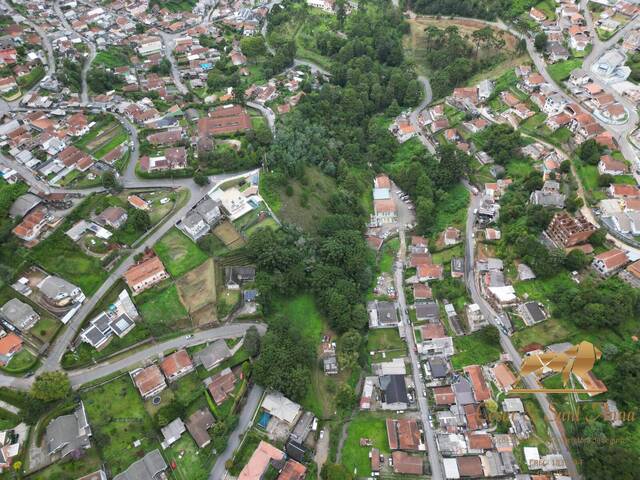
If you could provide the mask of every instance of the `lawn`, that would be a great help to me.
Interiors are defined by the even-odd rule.
[[[173,472],[173,477],[177,480],[205,480],[209,477],[210,471],[216,458],[213,453],[213,448],[211,444],[203,450],[200,450],[188,432],[185,432],[180,439],[164,452],[166,460],[169,464],[174,460],[176,464],[176,468]]]
[[[452,257],[460,257],[464,255],[463,248],[463,244],[461,243],[445,249],[433,253],[432,260],[434,264],[445,264],[451,261]]]
[[[130,57],[133,53],[130,49],[113,45],[102,51],[98,52],[93,62],[94,65],[102,65],[111,69],[123,66],[127,66],[130,65]]]
[[[379,449],[382,454],[390,454],[388,443],[385,420],[387,416],[386,414],[377,415],[372,413],[361,413],[350,421],[347,431],[347,438],[344,444],[342,452],[342,464],[351,472],[357,471],[357,477],[366,477],[370,475],[371,469],[369,454],[371,447],[364,447],[360,446],[360,438],[366,438],[372,441],[372,446]]]
[[[269,183],[268,196],[269,205],[279,207],[275,210],[280,219],[286,222],[291,223],[309,231],[313,231],[321,220],[327,215],[327,201],[336,190],[335,180],[323,173],[317,167],[307,167],[302,179],[287,179],[284,185],[278,186],[273,185],[273,180]],[[274,200],[278,194],[278,200]]]
[[[86,295],[92,295],[107,278],[107,272],[103,269],[99,260],[84,253],[69,237],[64,234],[64,225],[50,236],[34,247],[31,251],[33,261],[38,264],[49,273],[59,275],[82,289]]]
[[[112,475],[120,473],[145,454],[159,447],[156,433],[151,419],[144,408],[143,402],[129,376],[125,375],[100,386],[84,392],[81,395],[93,433],[96,446],[100,452],[102,460],[109,466]],[[139,447],[134,447],[133,442],[138,440],[142,443]]]
[[[398,250],[399,250],[400,242],[398,238],[395,238],[385,242],[384,246],[383,246],[378,266],[381,273],[392,273],[393,266]]]
[[[406,344],[401,338],[396,328],[390,328],[386,329],[377,329],[369,331],[367,338],[367,351],[390,350],[396,350],[400,349],[406,352]]]
[[[317,308],[314,300],[312,294],[303,294],[287,299],[278,299],[274,305],[274,314],[280,314],[287,318],[292,324],[298,328],[305,337],[313,340],[314,344],[318,345],[326,328],[325,322]]]
[[[2,368],[5,371],[10,374],[17,374],[24,373],[30,370],[36,366],[38,362],[38,358],[31,353],[24,347],[21,351],[14,355],[6,366]]]
[[[189,326],[188,313],[180,300],[176,286],[172,284],[168,285],[164,284],[147,291],[136,297],[136,303],[146,326],[153,335],[158,337],[173,331],[180,330]]]
[[[455,355],[451,357],[453,367],[457,370],[469,365],[477,364],[481,365],[497,361],[502,351],[499,342],[491,343],[487,337],[485,330],[495,327],[488,327],[477,332],[464,336],[454,338]]]
[[[166,233],[154,247],[154,249],[171,275],[175,277],[179,277],[203,263],[208,257],[200,248],[185,235],[176,228],[172,228],[169,232]]]
[[[568,78],[571,72],[575,69],[581,67],[582,63],[582,59],[573,59],[555,63],[548,66],[548,71],[553,80],[557,83],[559,83]]]
[[[434,221],[433,232],[440,232],[451,225],[459,228],[463,228],[465,223],[469,199],[469,191],[459,182],[447,192],[440,196],[437,200],[435,208],[436,213]]]

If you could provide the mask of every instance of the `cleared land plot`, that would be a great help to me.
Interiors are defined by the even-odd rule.
[[[128,374],[108,383],[85,392],[81,394],[94,435],[96,447],[100,452],[103,461],[108,464],[113,476],[124,470],[132,463],[159,446],[152,420],[146,412],[142,401]],[[139,447],[134,447],[133,442],[138,440],[142,443]]]
[[[371,462],[369,456],[371,448],[378,448],[382,454],[389,454],[388,442],[386,429],[385,414],[359,413],[349,424],[347,432],[347,438],[344,444],[342,452],[342,464],[351,472],[357,469],[358,475],[363,476],[368,476],[371,471]],[[366,447],[360,446],[360,438],[370,439],[373,447]]]
[[[216,226],[213,230],[213,234],[224,243],[225,246],[230,249],[235,249],[240,247],[244,245],[245,241],[236,229],[233,224],[226,220],[225,221]]]
[[[469,335],[457,337],[453,339],[454,343],[455,353],[451,358],[452,365],[454,369],[461,369],[465,366],[476,364],[481,365],[497,361],[502,351],[498,340],[493,341],[487,331],[495,327],[487,327],[484,329]]]
[[[209,259],[201,265],[179,278],[176,283],[180,299],[183,304],[198,320],[197,325],[209,323],[217,319],[215,306],[217,294],[216,293],[216,284],[215,265],[213,259]]]
[[[389,328],[387,329],[378,329],[369,331],[367,338],[367,347],[368,351],[391,350],[405,350],[406,346],[405,342],[401,339],[397,329],[393,328]]]
[[[179,277],[203,263],[208,257],[197,245],[176,228],[172,228],[154,247],[154,249],[171,275],[175,277]]]
[[[153,336],[159,337],[191,326],[187,311],[181,302],[175,285],[171,284],[154,288],[136,297],[136,302],[145,324]]]

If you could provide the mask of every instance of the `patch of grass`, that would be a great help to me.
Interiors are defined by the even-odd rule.
[[[142,400],[132,382],[129,376],[122,376],[103,385],[84,392],[81,394],[94,435],[95,444],[103,461],[109,465],[112,475],[120,473],[145,454],[159,447],[155,430],[151,419],[144,407]],[[142,443],[139,447],[134,447],[133,442],[138,440]]]
[[[178,480],[195,480],[208,478],[211,469],[216,458],[212,451],[213,447],[211,444],[202,450],[197,446],[189,433],[185,432],[180,439],[164,452],[168,464],[175,460],[176,468],[173,472],[173,476]]]
[[[342,452],[342,464],[351,472],[357,471],[357,475],[360,477],[368,476],[371,470],[371,465],[369,455],[371,447],[364,447],[360,446],[360,438],[366,438],[372,441],[373,447],[378,448],[382,454],[390,454],[388,443],[385,420],[387,415],[383,414],[366,413],[360,412],[357,416],[350,421],[347,432],[347,438],[344,444]]]
[[[96,65],[101,65],[108,68],[115,68],[130,65],[130,56],[134,53],[129,49],[121,46],[111,45],[105,50],[98,52],[93,62]]]
[[[203,263],[208,257],[197,245],[176,228],[172,228],[169,232],[166,233],[154,247],[154,249],[171,275],[175,277],[179,277]]]
[[[59,275],[82,289],[86,295],[92,295],[107,278],[107,273],[102,267],[99,260],[84,253],[69,237],[64,234],[64,225],[51,235],[34,247],[31,251],[33,261],[38,264],[49,273]]]
[[[32,369],[36,366],[38,362],[38,358],[32,354],[24,347],[21,351],[14,355],[6,366],[2,368],[6,372],[11,374],[15,374],[24,373]]]
[[[277,300],[274,305],[274,313],[283,315],[295,326],[299,329],[304,336],[313,340],[314,344],[319,344],[324,330],[326,328],[324,320],[316,306],[312,295],[308,294],[303,294],[292,298]]]
[[[392,273],[393,268],[393,264],[400,246],[400,242],[398,238],[394,238],[384,244],[378,265],[379,269],[381,273]]]
[[[438,198],[435,208],[436,213],[433,228],[433,232],[441,232],[447,227],[452,226],[461,228],[465,225],[469,197],[469,193],[463,184],[457,184],[443,195]]]
[[[159,286],[147,291],[136,297],[136,301],[140,313],[143,318],[145,324],[154,336],[161,336],[171,331],[177,331],[189,326],[187,311],[180,300],[176,286],[172,284],[167,286]]]
[[[486,327],[486,328],[474,333],[465,336],[455,337],[453,340],[456,353],[451,358],[454,369],[460,369],[468,365],[477,364],[481,365],[499,360],[501,352],[501,348],[498,340],[494,340],[487,334],[489,329],[495,329],[495,327]]]
[[[369,331],[367,338],[367,351],[392,350],[406,350],[406,345],[400,336],[396,328],[387,328],[385,329],[377,329]]]
[[[238,476],[244,466],[248,461],[260,442],[264,437],[263,435],[254,430],[250,430],[245,437],[244,441],[234,456],[232,466],[228,469],[230,474],[234,476]]]
[[[452,257],[459,257],[463,256],[463,244],[461,243],[434,253],[433,252],[432,259],[434,264],[445,264],[451,261]]]
[[[575,69],[581,67],[582,63],[582,59],[572,59],[563,61],[552,64],[548,66],[548,71],[553,80],[557,83],[559,83],[568,78],[571,72]]]

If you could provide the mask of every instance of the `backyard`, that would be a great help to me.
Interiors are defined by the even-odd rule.
[[[342,464],[351,472],[357,471],[359,476],[367,477],[371,471],[371,461],[369,457],[370,448],[378,448],[382,454],[390,454],[388,444],[385,419],[388,415],[384,414],[365,413],[361,412],[350,421],[347,432],[347,437],[342,450]],[[366,447],[360,446],[360,439],[369,439],[373,447]]]
[[[571,72],[575,69],[581,67],[582,63],[582,59],[572,59],[568,60],[562,61],[549,65],[548,69],[548,73],[557,84],[568,78]]]
[[[84,403],[88,418],[92,426],[96,448],[100,451],[102,460],[108,464],[113,475],[124,470],[143,455],[159,447],[152,421],[145,409],[142,401],[128,374],[102,385],[81,393],[81,397]],[[138,447],[134,447],[132,443],[138,440],[142,444]]]

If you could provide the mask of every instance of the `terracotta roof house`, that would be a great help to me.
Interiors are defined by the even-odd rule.
[[[611,184],[608,190],[609,195],[614,198],[640,198],[640,190],[637,186],[622,184]]]
[[[422,451],[426,449],[422,441],[419,424],[415,419],[392,419],[388,418],[386,421],[387,437],[390,450]]]
[[[292,459],[288,459],[276,480],[304,480],[306,473],[306,467],[300,463]]]
[[[211,381],[207,387],[215,403],[220,406],[227,398],[229,394],[233,392],[237,378],[230,368],[226,368],[211,378]]]
[[[491,397],[491,392],[483,377],[481,367],[477,365],[472,365],[464,367],[464,372],[468,375],[471,382],[475,398],[478,402],[482,401],[487,400]]]
[[[161,362],[160,367],[168,381],[172,382],[178,379],[194,370],[194,366],[186,350],[182,349],[168,356]]]
[[[601,253],[595,257],[592,263],[592,267],[600,274],[604,276],[608,276],[623,268],[630,260],[625,251],[617,248]]]
[[[452,405],[456,403],[455,393],[450,385],[446,386],[433,388],[434,393],[435,403],[440,406],[448,405]]]
[[[137,195],[129,195],[127,199],[128,199],[128,203],[136,209],[148,211],[150,208],[149,203],[144,200]]]
[[[616,160],[612,156],[608,155],[602,155],[598,164],[598,170],[601,175],[607,174],[612,175],[621,175],[627,172],[628,168],[626,164],[622,161]]]
[[[421,326],[421,334],[423,340],[427,340],[437,338],[443,338],[447,336],[444,329],[443,325],[440,323],[430,323],[425,325]]]
[[[17,237],[26,242],[30,242],[38,238],[42,230],[46,225],[46,217],[43,209],[38,209],[33,211],[23,218],[22,220],[12,231]]]
[[[433,299],[432,289],[427,285],[422,284],[418,283],[413,286],[413,292],[414,300],[424,300]]]
[[[241,105],[223,105],[210,112],[209,117],[205,117],[198,120],[198,130],[200,138],[218,135],[232,134],[233,133],[247,131],[252,129],[251,118]]]
[[[273,463],[283,463],[285,454],[280,450],[265,441],[261,441],[247,463],[238,476],[238,480],[261,480],[269,467]]]
[[[417,265],[417,274],[419,281],[439,280],[443,279],[444,269],[442,265],[438,264],[435,265],[431,264],[427,264],[423,265]]]
[[[503,392],[507,392],[512,389],[513,386],[516,382],[516,377],[506,364],[502,362],[500,362],[493,367],[492,372],[498,386]]]
[[[484,476],[484,472],[481,459],[479,456],[464,456],[456,458],[457,462],[458,470],[460,477],[478,478]]]
[[[22,349],[22,342],[21,338],[17,335],[12,332],[6,335],[0,339],[0,365],[4,366],[4,365],[8,364],[12,357],[18,352]]]
[[[493,442],[491,436],[492,435],[476,433],[472,433],[467,435],[468,445],[470,450],[489,450],[493,448]]]
[[[394,451],[392,454],[394,472],[398,474],[420,475],[424,474],[423,457],[421,456],[410,455],[401,451]]]
[[[129,268],[124,275],[125,281],[132,290],[135,295],[151,287],[165,279],[170,278],[158,256],[154,256]]]
[[[161,371],[157,365],[152,365],[143,369],[141,368],[131,372],[131,376],[142,397],[146,399],[156,395],[166,388],[166,383]]]

